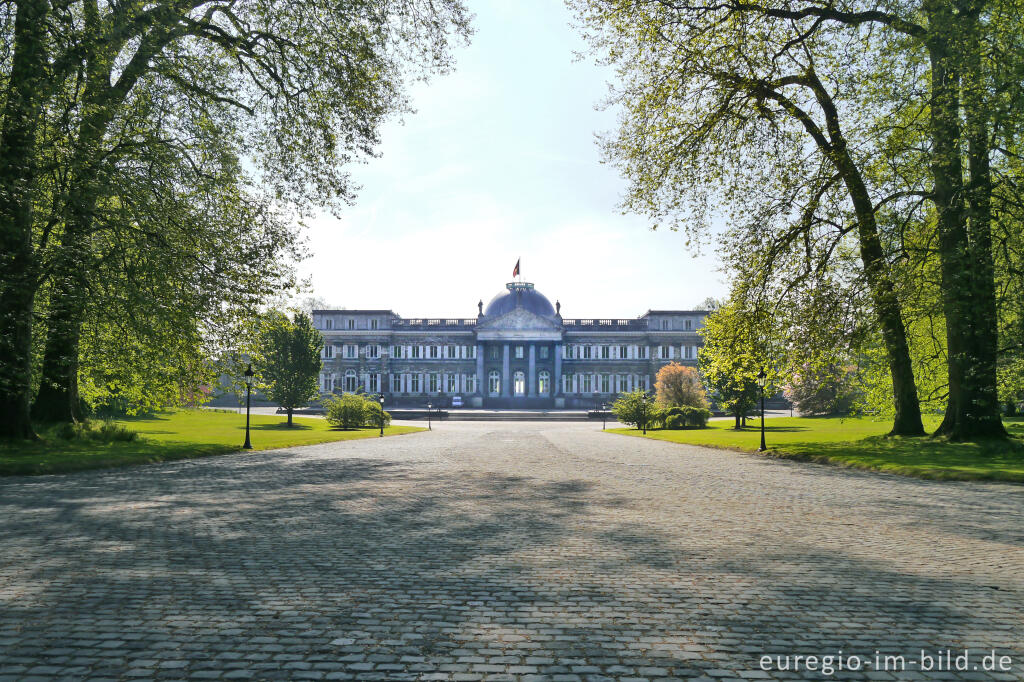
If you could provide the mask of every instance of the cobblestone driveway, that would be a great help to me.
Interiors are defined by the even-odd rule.
[[[443,423],[430,433],[74,475],[0,480],[0,679],[101,678],[473,680],[825,679],[821,672],[761,670],[763,654],[857,655],[873,667],[835,673],[832,679],[1024,679],[1024,488],[1002,485],[928,482],[747,456],[604,434],[593,424]],[[970,648],[972,672],[921,673],[920,649],[932,652]],[[981,670],[982,655],[994,648],[1013,657],[1013,670],[994,675]],[[906,671],[896,674],[874,671],[875,651],[906,656]]]

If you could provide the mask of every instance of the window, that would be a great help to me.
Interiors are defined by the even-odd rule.
[[[355,320],[351,318],[350,317],[347,321],[347,329],[352,330],[356,329],[355,328]]]
[[[605,345],[600,347],[600,355],[601,359],[610,359],[611,356],[610,351],[610,346]]]
[[[539,349],[539,355],[540,359],[544,360],[548,359],[549,355],[549,346],[541,346]]]
[[[349,359],[353,359],[358,357],[358,347],[354,344],[345,344],[343,347],[343,357]]]
[[[592,355],[592,346],[588,344],[583,346],[583,359],[591,359]]]
[[[380,392],[380,374],[376,373],[369,374],[369,389],[371,393],[376,393]]]
[[[476,375],[464,375],[464,382],[463,393],[476,393]]]
[[[415,373],[410,375],[409,386],[409,392],[414,393],[420,393],[420,375]]]
[[[431,393],[437,393],[439,390],[440,378],[437,373],[429,373],[428,376],[428,391]]]
[[[334,346],[329,344],[324,346],[324,358],[334,358]]]
[[[605,393],[611,393],[611,377],[607,374],[603,374],[600,378],[600,392]]]
[[[539,395],[547,395],[550,390],[550,373],[545,370],[539,373],[538,378],[538,391]]]
[[[619,375],[618,377],[617,392],[625,392],[627,389],[627,375]]]
[[[495,360],[499,359],[499,347],[495,346],[489,346],[489,355],[490,359]]]
[[[355,370],[350,369],[346,371],[344,381],[344,391],[347,392],[352,393],[356,392],[358,383],[357,375]]]
[[[375,318],[370,320],[370,329],[373,330],[377,330],[378,328],[378,319]]]
[[[421,357],[421,347],[417,345],[414,345],[410,347],[411,349],[411,358],[417,359]]]
[[[581,381],[580,392],[584,393],[588,393],[592,392],[593,388],[592,383],[592,374],[582,374],[581,377]]]
[[[688,318],[685,322],[685,330],[689,331],[692,327],[692,321]]]
[[[515,395],[524,395],[526,391],[525,386],[525,375],[523,371],[516,371],[514,374],[514,381],[513,386]]]
[[[619,359],[627,359],[629,354],[628,351],[628,346],[624,345],[619,345]]]
[[[489,374],[488,390],[491,395],[498,395],[500,392],[501,384],[500,373],[496,370],[492,370]]]
[[[366,346],[366,358],[380,358],[380,346],[375,344],[370,344]]]
[[[664,330],[668,330],[669,328],[669,322],[667,319],[663,319],[662,321],[661,319],[661,329]]]
[[[659,350],[660,356],[659,354],[660,359],[669,359],[671,356],[671,347],[666,345],[662,345],[664,346],[660,346]]]
[[[401,392],[401,375],[395,374],[390,374],[391,388],[391,393],[397,393]]]
[[[447,345],[447,358],[458,358],[458,347],[454,345]]]
[[[448,374],[447,377],[447,393],[453,394],[457,392],[457,374]]]
[[[333,329],[333,319],[328,318],[323,320],[323,327],[325,330],[329,330]]]
[[[648,359],[648,346],[637,346],[638,356],[639,359]]]
[[[440,346],[432,345],[428,347],[429,349],[429,358],[436,359],[440,357]]]
[[[477,345],[472,345],[467,347],[468,353],[468,358],[475,359],[477,356]]]
[[[524,346],[518,344],[515,348],[515,359],[524,359]]]
[[[572,393],[572,375],[568,374],[563,374],[562,377],[563,384],[562,391],[564,393]]]

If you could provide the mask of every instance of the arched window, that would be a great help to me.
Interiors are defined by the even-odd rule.
[[[354,393],[357,389],[358,380],[356,370],[350,369],[345,372],[344,387],[344,392]]]
[[[523,371],[517,371],[513,374],[514,378],[513,386],[515,395],[525,395],[525,375]]]
[[[539,395],[547,395],[550,390],[550,373],[545,370],[539,371],[538,380],[538,391]]]
[[[492,370],[489,374],[489,380],[488,384],[489,388],[489,393],[492,395],[496,395],[500,394],[501,384],[500,373],[496,370]]]

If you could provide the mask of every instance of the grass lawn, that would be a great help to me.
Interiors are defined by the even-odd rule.
[[[140,434],[135,442],[102,443],[86,440],[63,440],[43,430],[39,442],[0,442],[0,475],[61,473],[89,469],[157,462],[237,452],[244,441],[245,415],[226,411],[182,410],[149,416],[120,419],[116,422]],[[251,441],[255,450],[278,448],[334,441],[377,437],[380,431],[376,428],[345,431],[332,428],[324,419],[295,417],[293,428],[286,427],[286,416],[251,415]],[[385,435],[396,435],[426,430],[420,427],[390,426],[385,429]]]
[[[1004,421],[1012,437],[1008,442],[988,443],[951,443],[927,437],[919,438],[885,437],[892,423],[868,418],[771,418],[766,420],[766,442],[771,456],[839,465],[935,479],[968,480],[997,480],[1024,483],[1024,419],[1007,417]],[[760,443],[759,420],[748,420],[749,427],[738,431],[733,429],[733,421],[709,421],[709,428],[696,430],[648,430],[647,438],[745,451],[756,451]],[[626,435],[644,437],[641,430],[618,428],[608,431]],[[925,417],[925,428],[931,430],[938,426],[939,417]]]

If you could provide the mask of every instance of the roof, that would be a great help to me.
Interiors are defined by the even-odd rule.
[[[649,310],[638,318],[642,319],[652,315],[693,315],[695,314],[706,315],[712,311],[704,310]]]

